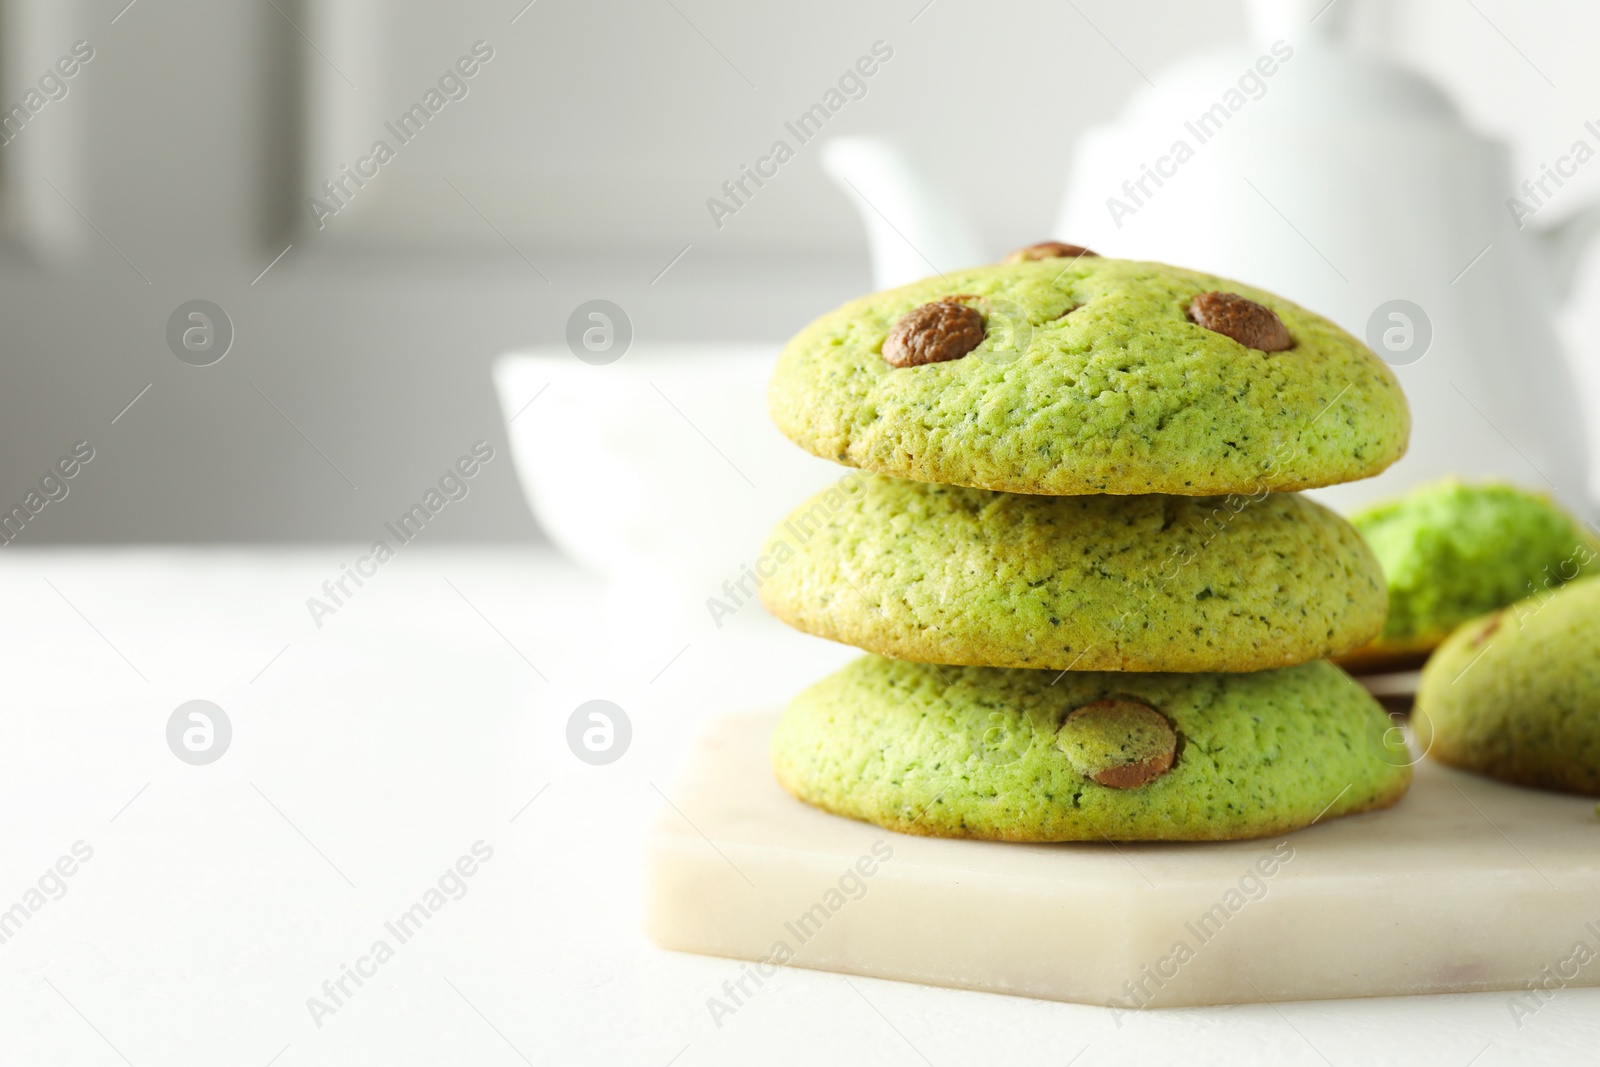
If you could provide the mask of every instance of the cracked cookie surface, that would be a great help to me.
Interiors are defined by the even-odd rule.
[[[1376,636],[1385,622],[1386,598],[1383,570],[1358,533],[1342,517],[1298,494],[1210,497],[1156,495],[1048,497],[934,485],[877,475],[856,475],[811,498],[773,529],[763,551],[762,600],[772,614],[803,631],[896,658],[946,664],[1112,671],[1254,671],[1349,652]]]
[[[1189,495],[1292,490],[1333,484],[1375,475],[1404,454],[1410,415],[1395,375],[1364,344],[1331,322],[1273,294],[1211,275],[1154,263],[1088,256],[1025,261],[956,271],[854,301],[814,321],[786,345],[769,388],[769,407],[780,429],[804,449],[847,465],[922,481],[1034,494],[1161,493]],[[917,366],[892,366],[882,351],[899,319],[925,305],[959,296],[983,311],[986,336],[963,357]],[[1188,309],[1197,296],[1216,292],[1236,295],[1270,310],[1287,330],[1290,348],[1269,353],[1192,322]]]

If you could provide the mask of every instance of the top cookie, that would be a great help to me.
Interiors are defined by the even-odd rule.
[[[1404,454],[1410,416],[1396,378],[1362,343],[1326,319],[1264,291],[1187,269],[1087,255],[1070,258],[1030,258],[950,273],[856,300],[810,324],[785,346],[769,389],[770,410],[781,431],[809,451],[844,464],[915,480],[1031,494],[1217,494],[1304,489],[1374,476]]]

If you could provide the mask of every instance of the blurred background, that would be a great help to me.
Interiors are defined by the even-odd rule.
[[[762,387],[779,344],[814,317],[878,286],[985,261],[1050,236],[1215,271],[1304,303],[1384,350],[1419,418],[1410,456],[1357,493],[1456,470],[1546,489],[1594,517],[1592,408],[1600,389],[1600,281],[1586,240],[1600,225],[1600,6],[1575,0],[823,0],[786,4],[698,0],[0,0],[0,542],[0,643],[12,665],[0,773],[0,866],[0,915],[82,842],[95,860],[13,938],[0,922],[0,1062],[183,1064],[1068,1062],[1100,1062],[1357,1063],[1549,1062],[1594,1044],[1595,991],[1563,990],[1526,1029],[1498,993],[1167,1013],[1128,1025],[1100,1009],[789,970],[730,1026],[705,1005],[744,965],[650,948],[639,928],[647,825],[681,818],[678,768],[700,723],[775,708],[856,653],[766,618],[741,582],[771,521],[843,471],[784,442],[767,419]],[[497,855],[472,888],[330,1021],[308,1007],[478,841]],[[373,582],[365,545],[423,543]],[[584,739],[597,700],[618,728],[602,752]],[[191,740],[198,701],[216,731]],[[1162,163],[1183,138],[1194,158]]]
[[[506,350],[563,345],[570,316],[586,300],[611,300],[632,324],[632,361],[644,367],[661,345],[777,344],[812,317],[874,284],[858,203],[825,175],[818,143],[800,145],[784,131],[880,41],[893,53],[827,123],[826,135],[889,133],[967,206],[974,236],[992,255],[1051,234],[1085,130],[1114,121],[1135,92],[1151,92],[1174,63],[1201,48],[1249,48],[1246,10],[1235,1],[1122,0],[766,4],[679,0],[595,4],[564,0],[465,0],[447,5],[391,0],[6,0],[0,7],[4,106],[22,105],[80,41],[93,56],[43,88],[41,107],[7,126],[0,159],[5,245],[0,290],[8,353],[0,368],[0,500],[19,500],[75,441],[90,441],[96,458],[20,537],[30,543],[367,539],[479,439],[507,446],[490,366]],[[1449,92],[1470,128],[1508,142],[1511,180],[1539,174],[1600,116],[1600,73],[1591,56],[1600,10],[1576,0],[1523,5],[1507,0],[1334,1],[1352,47],[1426,74]],[[429,539],[525,541],[541,537],[508,462],[494,462],[474,481],[469,502],[440,516]],[[1583,268],[1559,321],[1584,395],[1596,394],[1600,277]],[[234,337],[221,361],[198,367],[176,358],[167,337],[173,311],[197,298],[223,309]],[[798,146],[778,173],[718,220],[706,204],[781,137]],[[1578,168],[1536,222],[1577,213],[1600,188],[1600,167]],[[465,66],[423,128],[402,143],[386,127]],[[395,150],[361,186],[342,178],[382,138]],[[1298,228],[1318,248],[1338,224],[1312,216]],[[343,180],[342,204],[322,187]]]

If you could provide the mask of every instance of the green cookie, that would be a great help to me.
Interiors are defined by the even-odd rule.
[[[1521,785],[1600,796],[1600,578],[1587,578],[1523,601],[1457,629],[1430,659],[1423,672],[1416,708],[1432,729],[1431,755],[1445,763]]]
[[[1396,378],[1363,344],[1330,322],[1272,294],[1217,277],[1154,263],[1085,257],[1018,262],[959,271],[854,301],[812,323],[786,345],[769,388],[770,411],[782,431],[810,452],[845,464],[916,480],[1032,494],[1149,493],[1196,495],[1292,490],[1349,481],[1378,473],[1404,453],[1411,419]],[[1292,347],[1275,351],[1252,347],[1190,319],[1196,298],[1215,291],[1249,298],[1220,305],[1212,324],[1271,349],[1282,336]],[[943,298],[960,298],[936,315],[925,310]]]
[[[1296,494],[1221,497],[1021,495],[856,474],[804,504],[772,532],[761,559],[762,598],[772,613],[801,630],[896,658],[947,664],[1109,671],[1254,671],[1346,652],[1373,638],[1383,625],[1386,598],[1382,571],[1356,531],[1338,515]]]
[[[908,833],[1027,842],[1122,840],[1198,841],[1252,838],[1298,829],[1324,818],[1390,806],[1404,794],[1410,781],[1410,759],[1382,709],[1357,683],[1326,661],[1248,674],[1144,674],[943,667],[866,656],[800,694],[777,724],[772,746],[777,779],[794,796],[831,812]]]
[[[1600,544],[1578,521],[1544,495],[1497,483],[1468,484],[1452,478],[1417,487],[1398,499],[1374,505],[1350,519],[1371,546],[1383,568],[1389,589],[1389,616],[1379,640],[1341,661],[1351,667],[1386,666],[1424,657],[1462,623],[1595,570]]]

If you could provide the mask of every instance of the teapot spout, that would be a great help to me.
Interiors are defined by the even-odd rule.
[[[897,287],[930,275],[989,261],[970,218],[958,198],[918,164],[899,145],[879,137],[855,136],[836,138],[822,146],[821,162],[824,170],[855,204],[867,233],[875,286],[880,289]]]

